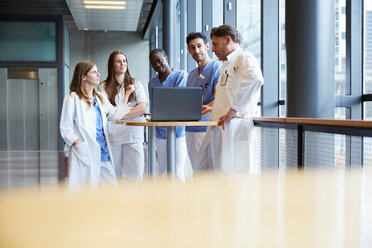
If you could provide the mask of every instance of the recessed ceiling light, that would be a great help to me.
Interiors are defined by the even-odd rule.
[[[106,5],[126,5],[126,2],[124,1],[93,1],[87,0],[83,2],[86,4],[91,4]]]
[[[123,10],[127,8],[124,6],[113,6],[97,5],[85,5],[85,8],[90,9],[106,9],[119,10]]]

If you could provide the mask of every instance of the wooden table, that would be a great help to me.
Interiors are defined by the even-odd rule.
[[[154,177],[155,175],[155,127],[163,126],[167,127],[167,170],[171,177],[175,177],[176,173],[175,167],[176,141],[176,126],[216,126],[218,122],[210,121],[150,121],[142,120],[144,121],[124,120],[116,121],[117,124],[124,123],[129,126],[145,126],[149,127],[149,140],[148,155],[149,171]]]
[[[244,175],[229,177],[219,175],[209,177],[196,175],[193,181],[185,184],[172,180],[161,178],[155,181],[145,178],[143,183],[120,183],[118,187],[69,193],[63,188],[15,190],[8,192],[0,192],[0,247],[55,248],[88,247],[185,248],[195,247],[208,248],[272,247],[295,248],[327,248],[372,247],[372,172],[328,172],[320,171],[299,173],[252,175]]]

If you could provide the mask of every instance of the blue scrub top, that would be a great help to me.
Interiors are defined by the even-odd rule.
[[[110,157],[107,144],[106,141],[105,135],[103,129],[103,122],[101,112],[95,95],[94,99],[95,103],[94,107],[96,111],[96,139],[99,144],[101,148],[101,162],[106,162],[110,161]]]
[[[187,72],[181,70],[175,69],[168,75],[168,76],[164,82],[162,83],[160,82],[158,74],[151,78],[148,84],[148,86],[150,101],[151,103],[152,97],[152,89],[155,87],[186,87],[187,77]],[[166,139],[166,127],[156,127],[156,137],[162,139]],[[176,129],[176,138],[177,138],[185,136],[185,127],[183,126],[177,126]],[[164,106],[165,108],[168,106]],[[150,108],[151,110],[151,105]]]
[[[189,73],[187,83],[187,87],[203,87],[203,105],[207,104],[213,100],[214,100],[214,93],[219,77],[221,68],[221,64],[216,61],[210,61],[202,70],[200,75],[198,71],[198,66]],[[208,126],[186,126],[186,131],[191,132],[206,132]],[[210,115],[202,117],[200,121],[209,121]]]

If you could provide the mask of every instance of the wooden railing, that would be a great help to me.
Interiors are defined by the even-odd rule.
[[[372,121],[354,120],[343,120],[327,119],[305,118],[282,118],[262,117],[257,117],[253,118],[255,122],[266,122],[277,123],[304,124],[317,125],[334,126],[353,127],[368,128],[372,128]]]

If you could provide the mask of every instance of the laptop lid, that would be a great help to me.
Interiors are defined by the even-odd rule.
[[[202,99],[202,94],[203,92],[201,87],[154,87],[152,91],[151,110],[151,121],[197,121],[201,119]]]

